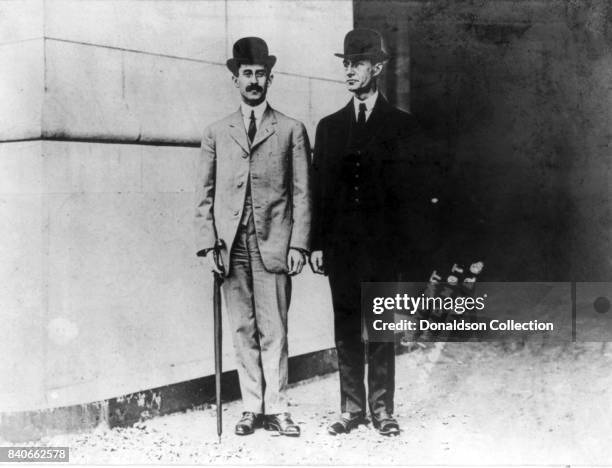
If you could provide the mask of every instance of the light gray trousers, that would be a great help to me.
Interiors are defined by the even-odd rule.
[[[231,254],[229,276],[225,279],[222,287],[233,338],[244,410],[256,413],[269,414],[277,414],[287,411],[287,404],[285,394],[288,377],[287,315],[291,293],[291,280],[288,275],[267,272],[264,267],[258,247],[252,214],[245,226],[241,223]]]

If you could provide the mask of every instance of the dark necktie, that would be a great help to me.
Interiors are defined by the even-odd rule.
[[[257,131],[256,125],[256,121],[253,109],[251,112],[250,118],[250,122],[248,130],[248,137],[250,142],[252,143]]]
[[[364,103],[360,103],[359,106],[359,110],[358,114],[357,123],[360,126],[365,126],[366,120],[365,111],[366,113],[366,106]]]

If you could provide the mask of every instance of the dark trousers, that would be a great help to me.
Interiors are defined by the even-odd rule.
[[[368,368],[367,383],[367,399],[370,412],[375,418],[385,409],[389,414],[393,413],[395,366],[395,356],[394,343],[370,342],[365,341],[363,327],[364,318],[361,313],[361,281],[382,281],[379,265],[375,265],[377,252],[369,248],[362,238],[352,242],[347,237],[341,252],[337,250],[330,255],[330,263],[326,262],[328,270],[334,310],[335,330],[335,339],[338,358],[341,398],[341,411],[345,412],[366,414],[366,390],[364,382],[366,363]]]

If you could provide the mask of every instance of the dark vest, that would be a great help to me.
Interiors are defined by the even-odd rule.
[[[369,118],[365,125],[358,126],[354,117],[350,122],[343,150],[340,154],[340,166],[337,172],[338,176],[336,189],[338,194],[337,209],[340,215],[353,215],[357,214],[362,217],[368,217],[375,216],[377,211],[381,208],[378,193],[381,184],[380,175],[380,168],[375,155],[366,144],[373,137]]]

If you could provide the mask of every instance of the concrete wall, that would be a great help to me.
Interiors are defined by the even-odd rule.
[[[607,0],[577,1],[538,0],[497,0],[470,2],[455,0],[432,1],[412,0],[396,1],[356,0],[355,21],[357,25],[376,27],[383,31],[397,57],[390,65],[394,73],[387,74],[387,90],[391,98],[416,114],[433,142],[432,148],[455,163],[466,175],[489,220],[483,252],[489,261],[488,272],[490,280],[609,281],[612,277],[611,149],[612,89],[612,8]],[[404,75],[410,71],[410,87]]]
[[[3,325],[0,329],[0,392],[0,412],[30,410],[90,402],[212,374],[212,343],[211,278],[195,258],[192,227],[194,175],[200,135],[204,126],[236,109],[240,100],[224,64],[235,40],[246,35],[264,36],[278,60],[269,102],[280,110],[303,120],[312,138],[317,120],[343,105],[348,98],[338,78],[340,65],[332,54],[341,46],[344,33],[352,27],[352,1],[154,1],[74,0],[32,1],[8,0],[0,3],[0,195],[0,313]],[[327,281],[308,272],[295,279],[289,322],[291,356],[332,347],[332,317]],[[234,368],[230,335],[224,339],[225,369]]]

